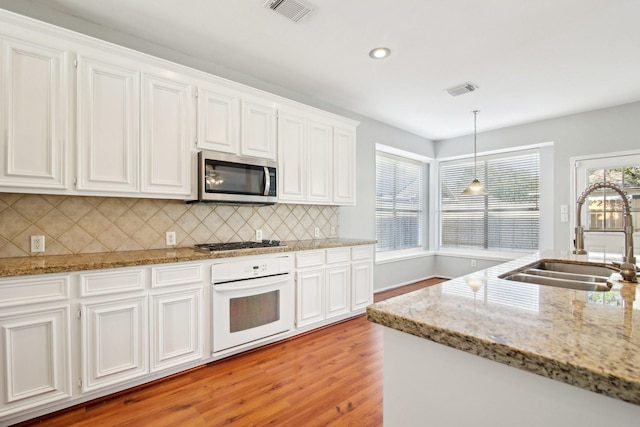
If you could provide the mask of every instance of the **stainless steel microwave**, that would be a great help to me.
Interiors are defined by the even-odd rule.
[[[231,204],[245,204],[264,205],[275,204],[277,200],[277,161],[239,156],[211,151],[199,151],[198,156],[198,202],[213,202]]]

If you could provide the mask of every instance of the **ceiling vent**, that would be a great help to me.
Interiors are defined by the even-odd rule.
[[[478,86],[472,83],[468,82],[461,85],[460,85],[447,89],[446,90],[447,93],[452,96],[457,96],[471,92],[472,92],[478,89]]]
[[[296,0],[269,0],[265,3],[265,7],[267,7],[281,15],[290,19],[295,22],[301,21],[300,20],[312,11],[312,9],[304,4]]]

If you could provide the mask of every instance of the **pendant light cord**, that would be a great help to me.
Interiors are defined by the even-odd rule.
[[[475,110],[473,111],[474,117],[474,178],[477,179],[477,142],[476,144],[477,136],[477,129],[476,124],[477,114],[480,110]]]

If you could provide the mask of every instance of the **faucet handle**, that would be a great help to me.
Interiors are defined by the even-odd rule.
[[[636,273],[637,269],[636,265],[628,262],[625,262],[620,265],[620,273],[624,281],[631,282],[636,282],[637,278]]]

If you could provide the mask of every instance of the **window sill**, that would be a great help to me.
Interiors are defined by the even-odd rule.
[[[375,264],[382,264],[405,260],[418,258],[432,256],[436,255],[434,251],[426,251],[422,249],[412,249],[408,250],[389,251],[381,252],[376,252],[375,260]]]
[[[531,253],[537,252],[538,251],[526,252],[491,251],[479,250],[464,250],[442,249],[436,252],[436,255],[449,256],[463,258],[470,258],[494,261],[508,261],[522,257]]]

